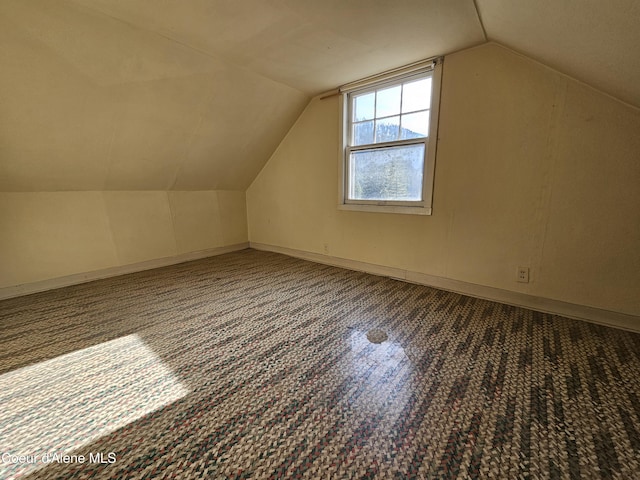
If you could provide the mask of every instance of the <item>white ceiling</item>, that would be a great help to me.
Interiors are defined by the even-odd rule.
[[[509,47],[603,91],[636,107],[640,107],[640,0],[518,0],[477,0],[480,15],[490,39]]]
[[[70,190],[245,189],[268,159],[312,95],[383,70],[495,40],[636,106],[640,106],[640,3],[636,0],[535,0],[323,0],[19,0],[1,0],[0,13],[0,191]]]
[[[314,94],[386,69],[464,48],[485,41],[473,0],[187,0],[164,1],[159,5],[157,0],[75,0],[81,4],[147,30],[152,31],[202,52],[215,56],[310,94]]]

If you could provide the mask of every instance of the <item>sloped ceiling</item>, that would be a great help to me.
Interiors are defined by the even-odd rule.
[[[489,38],[595,87],[636,107],[640,107],[640,0],[615,0],[611,1],[593,0],[546,0],[524,1],[502,0],[477,0],[480,14]]]
[[[245,189],[307,103],[306,94],[246,69],[240,68],[218,57],[208,55],[156,34],[71,2],[39,0],[2,0],[0,9],[0,189],[7,191],[212,189]]]
[[[0,191],[105,190],[157,190],[246,189],[313,95],[371,74],[439,54],[445,54],[493,39],[636,106],[640,105],[640,63],[637,59],[640,40],[640,14],[637,0],[582,0],[519,2],[505,0],[153,0],[1,0],[0,5]]]
[[[310,94],[333,88],[342,83],[379,72],[381,68],[395,67],[431,56],[453,51],[484,41],[473,0],[198,0],[162,2],[159,9],[157,0],[76,0],[82,4],[213,55],[218,55],[231,62]]]

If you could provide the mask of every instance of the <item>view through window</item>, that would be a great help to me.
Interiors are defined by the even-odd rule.
[[[434,95],[433,69],[371,85],[349,92],[346,97],[347,119],[345,123],[345,177],[344,204],[415,206],[423,207],[430,202],[430,185],[428,162],[430,128],[433,121],[432,102]]]

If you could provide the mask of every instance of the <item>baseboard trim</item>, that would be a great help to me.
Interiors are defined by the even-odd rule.
[[[249,248],[249,243],[246,242],[227,246],[219,247],[167,257],[160,258],[126,265],[111,267],[94,271],[69,275],[26,284],[0,288],[0,300],[21,296],[88,282],[101,279],[158,268],[233,252]]]
[[[551,314],[589,322],[634,332],[640,333],[640,316],[636,316],[582,305],[515,292],[432,275],[343,258],[326,255],[285,247],[254,242],[250,242],[250,248],[278,253],[310,261],[397,279],[466,295]]]

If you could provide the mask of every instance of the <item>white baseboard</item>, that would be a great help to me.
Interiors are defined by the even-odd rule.
[[[466,295],[542,312],[561,316],[640,333],[640,316],[632,315],[535,296],[472,283],[395,268],[295,249],[253,242],[249,246],[254,249],[274,252],[315,262],[392,278],[454,292]]]
[[[170,257],[159,258],[137,263],[119,266],[83,273],[74,274],[15,286],[0,288],[0,300],[15,297],[36,293],[49,290],[111,277],[157,268],[224,254],[249,248],[249,242],[186,253]]]

